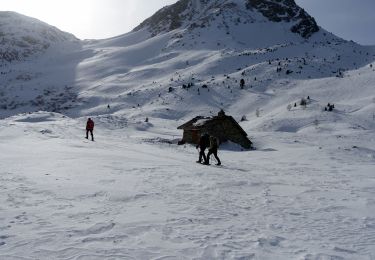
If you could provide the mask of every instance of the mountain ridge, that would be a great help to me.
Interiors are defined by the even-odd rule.
[[[342,39],[322,29],[307,38],[290,31],[295,22],[272,22],[258,11],[250,12],[243,6],[230,8],[212,20],[208,19],[205,27],[182,27],[154,35],[146,27],[111,39],[79,41],[68,37],[67,41],[48,41],[49,47],[26,58],[0,62],[0,259],[232,259],[369,260],[375,253],[375,201],[374,197],[375,129],[375,46],[362,46]],[[220,109],[234,118],[249,137],[256,149],[246,150],[231,141],[220,144],[218,154],[223,166],[197,164],[198,152],[195,145],[183,144],[184,133],[177,127],[198,116],[216,116]],[[85,127],[89,117],[95,121],[94,142],[85,139]],[[29,33],[17,27],[14,37],[20,39]],[[219,131],[230,131],[225,125],[217,127]],[[6,23],[13,30],[16,26]]]
[[[9,11],[0,11],[0,62],[3,61],[8,62],[24,60],[34,55],[43,53],[53,44],[68,41],[78,41],[78,39],[73,35],[69,33],[63,32],[57,28],[47,24],[37,19],[13,12]]]
[[[291,32],[299,34],[304,38],[308,38],[314,33],[320,30],[314,18],[309,15],[305,10],[301,8],[292,0],[272,1],[250,0],[234,0],[236,1],[220,0],[211,1],[203,0],[181,0],[173,4],[165,7],[161,9],[134,29],[133,31],[137,31],[146,28],[151,32],[153,36],[183,27],[193,30],[198,27],[204,27],[208,26],[209,22],[215,20],[215,18],[221,15],[225,16],[227,11],[231,9],[238,9],[237,13],[242,13],[242,18],[247,15],[251,17],[255,11],[260,13],[271,22],[282,22],[293,23],[290,27]],[[250,19],[245,21],[241,21],[241,17],[235,17],[238,23],[244,22],[247,23],[254,23],[257,19]]]
[[[266,94],[277,90],[285,95],[300,82],[315,79],[345,77],[345,72],[357,69],[371,63],[374,59],[374,48],[361,46],[353,42],[346,41],[322,29],[314,33],[308,39],[290,31],[295,22],[272,22],[259,12],[253,12],[249,15],[245,2],[238,0],[242,4],[241,9],[231,1],[218,1],[210,3],[228,4],[232,6],[222,14],[219,9],[201,8],[201,1],[195,1],[195,8],[207,11],[210,18],[214,14],[215,20],[207,20],[207,26],[197,26],[191,30],[184,26],[167,32],[154,35],[145,27],[135,31],[109,39],[88,41],[64,41],[52,45],[37,57],[24,61],[15,62],[0,69],[2,75],[0,97],[2,118],[22,112],[44,110],[63,113],[75,117],[84,115],[115,114],[126,114],[132,117],[150,116],[148,117],[170,118],[172,113],[175,120],[210,111],[223,109],[238,116],[248,115],[277,96]],[[240,79],[245,79],[245,86],[240,88]],[[239,23],[237,15],[245,16]]]

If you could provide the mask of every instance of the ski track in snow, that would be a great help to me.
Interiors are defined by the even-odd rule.
[[[372,259],[375,251],[374,157],[369,145],[363,142],[359,145],[356,135],[348,136],[337,145],[337,137],[330,135],[320,139],[324,144],[315,144],[316,136],[293,133],[256,133],[256,140],[271,140],[257,151],[241,152],[219,151],[225,167],[196,165],[197,153],[193,146],[180,147],[163,143],[143,143],[142,138],[150,134],[129,129],[107,130],[96,127],[96,143],[82,139],[83,131],[76,126],[82,122],[76,119],[46,116],[38,123],[34,120],[10,119],[1,121],[0,130],[0,165],[0,259],[7,259],[307,259]],[[351,146],[354,141],[359,148],[342,148]],[[363,132],[364,136],[374,134]]]

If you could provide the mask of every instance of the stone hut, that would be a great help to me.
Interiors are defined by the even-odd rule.
[[[217,116],[211,117],[206,117],[198,116],[177,128],[183,130],[183,137],[182,142],[194,144],[198,144],[201,135],[205,133],[216,137],[222,143],[227,141],[231,141],[240,145],[246,149],[250,149],[252,146],[252,142],[248,139],[247,134],[235,120],[232,116],[227,116],[222,109]]]

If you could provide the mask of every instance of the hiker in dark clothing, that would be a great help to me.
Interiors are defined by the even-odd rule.
[[[202,163],[202,159],[203,157],[203,162],[204,164],[207,160],[207,158],[205,152],[205,151],[209,144],[209,135],[206,133],[200,137],[199,144],[195,147],[198,149],[199,147],[199,158],[197,162],[198,163]]]
[[[89,117],[86,125],[86,139],[88,139],[88,135],[90,131],[92,141],[94,141],[93,131],[94,129],[94,121],[90,118]]]
[[[207,155],[207,159],[205,163],[206,164],[208,165],[209,164],[210,156],[213,154],[215,157],[217,161],[217,164],[215,165],[221,165],[221,162],[217,154],[218,150],[218,141],[216,137],[212,136],[210,136],[210,144],[209,151]]]

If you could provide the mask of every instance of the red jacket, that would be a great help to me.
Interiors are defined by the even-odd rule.
[[[93,130],[94,128],[94,120],[93,122],[90,118],[87,122],[86,126],[86,130]]]

